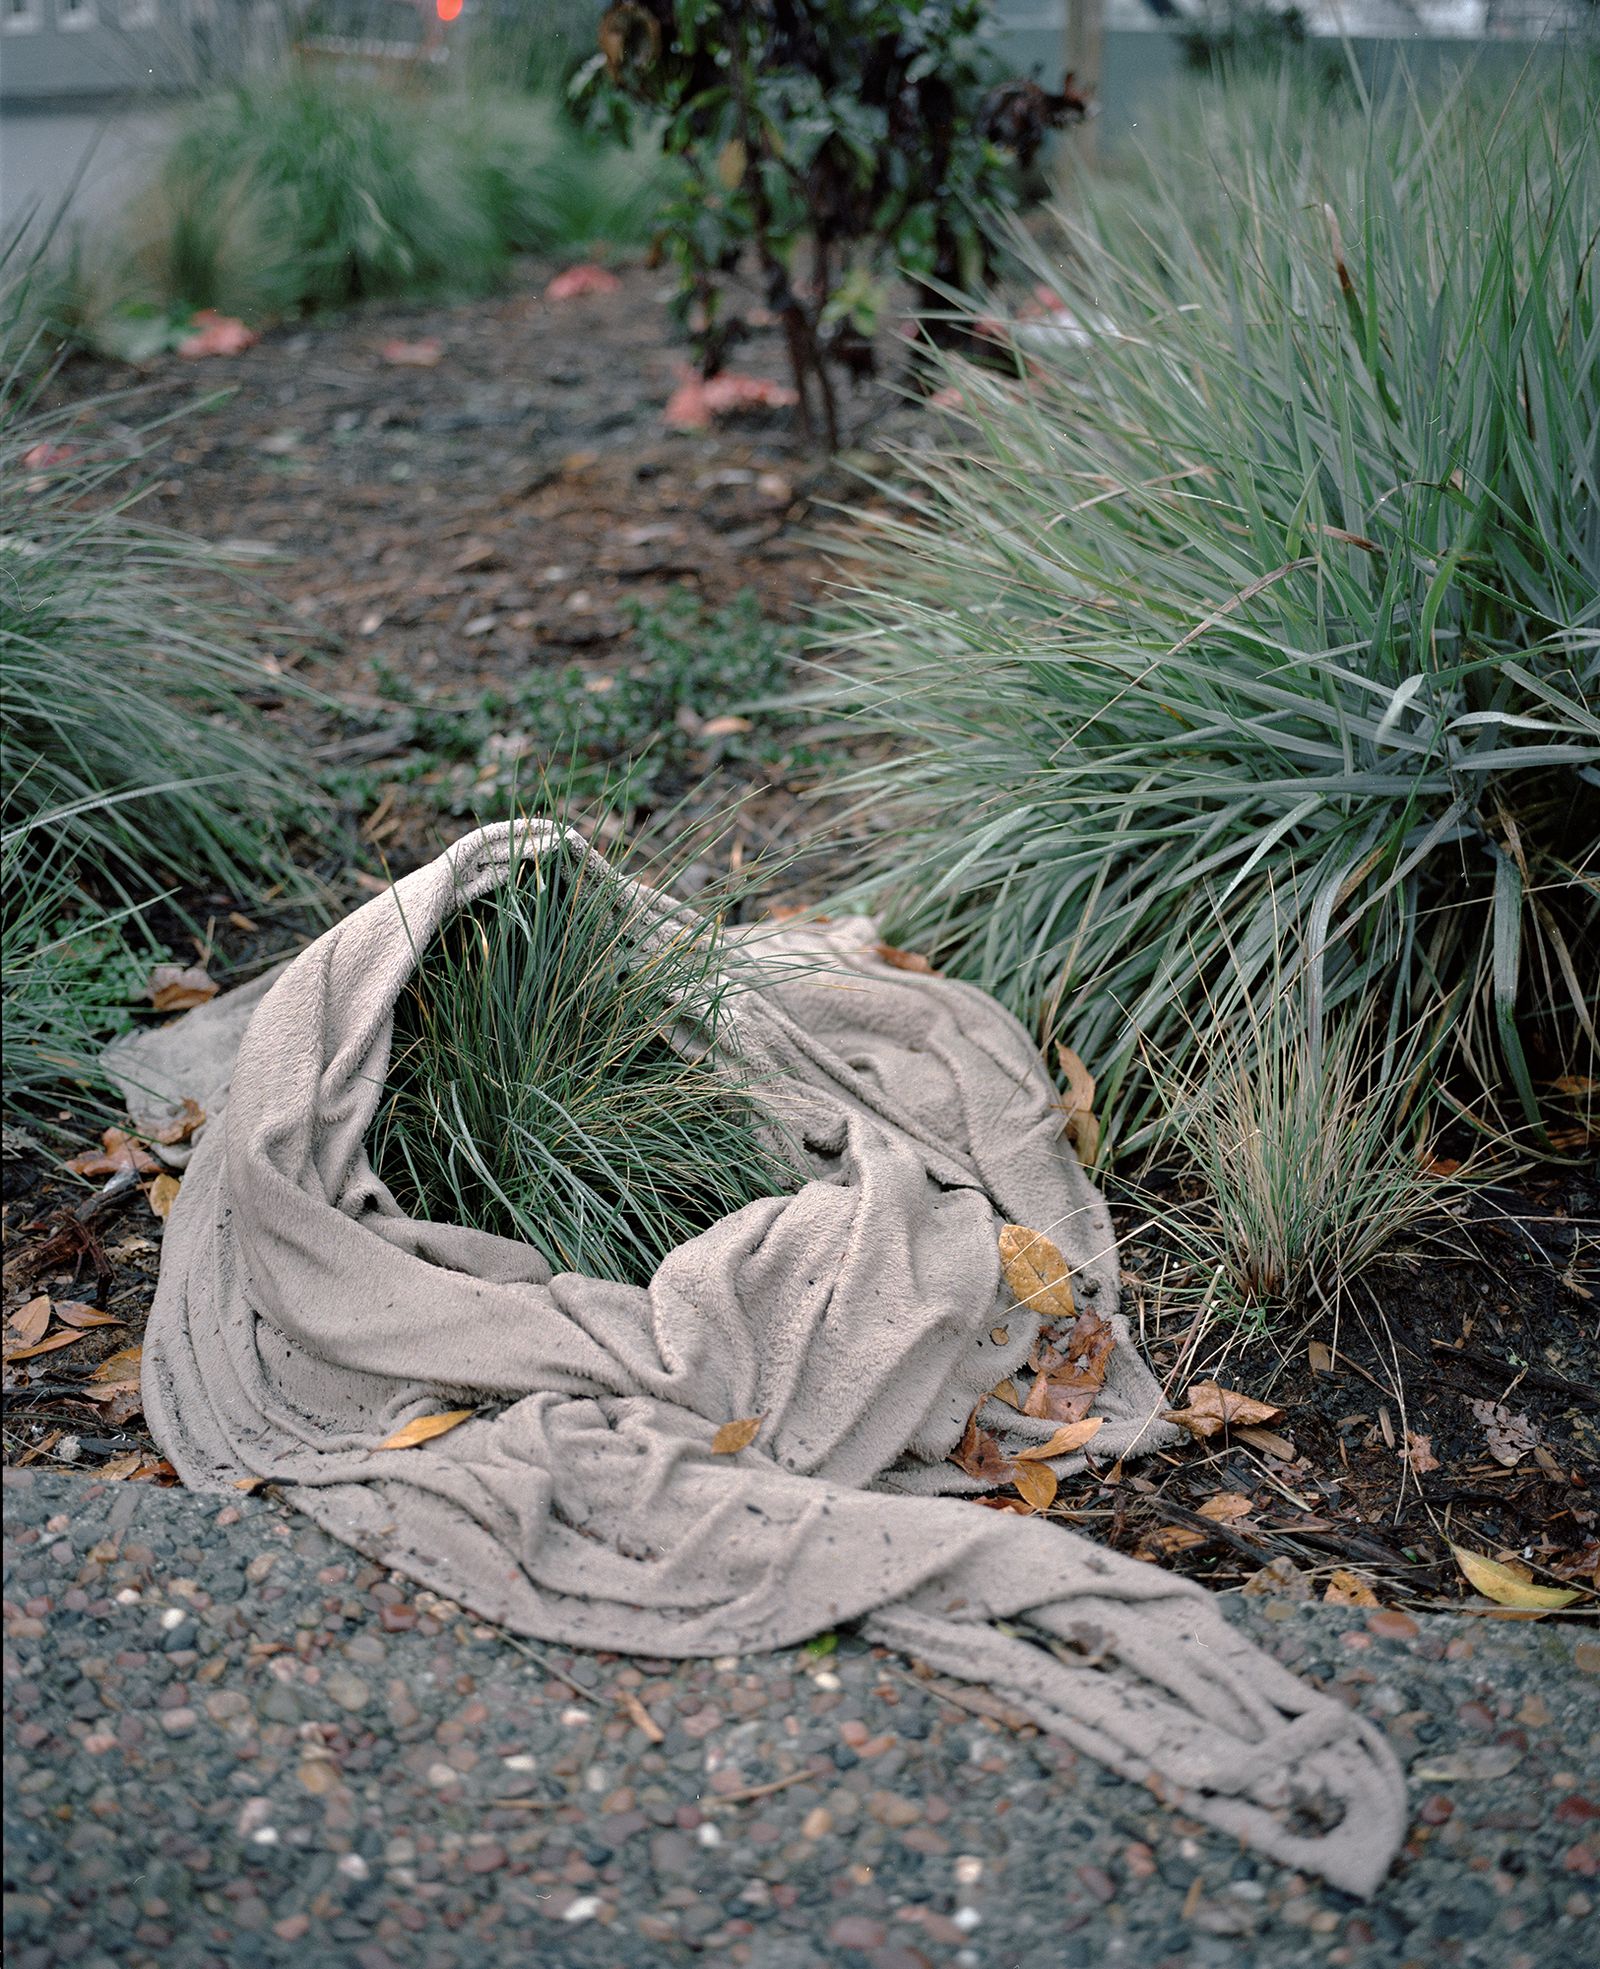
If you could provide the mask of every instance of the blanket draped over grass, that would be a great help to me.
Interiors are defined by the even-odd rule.
[[[246,1477],[271,1478],[330,1533],[510,1629],[571,1646],[673,1657],[792,1646],[845,1620],[942,1671],[991,1685],[1083,1751],[1275,1858],[1363,1894],[1382,1879],[1404,1830],[1404,1780],[1377,1733],[1239,1638],[1203,1589],[1042,1521],[930,1493],[973,1487],[946,1459],[986,1391],[1022,1368],[1039,1326],[1002,1281],[996,1240],[1006,1221],[1043,1231],[1064,1249],[1079,1300],[1117,1328],[1095,1451],[1107,1459],[1168,1440],[1160,1395],[1115,1308],[1118,1272],[1109,1214],[1064,1142],[1054,1091],[1024,1029],[976,988],[891,967],[875,954],[866,920],[778,931],[742,947],[765,981],[735,999],[739,1047],[816,1171],[794,1194],[753,1202],[671,1253],[646,1288],[555,1274],[528,1245],[404,1215],[372,1171],[364,1144],[386,1073],[395,1001],[443,919],[505,878],[512,842],[504,825],[472,835],[303,951],[254,1007],[223,1112],[204,1133],[171,1216],[144,1357],[145,1411],[186,1484],[227,1493]],[[416,1448],[378,1448],[414,1417],[467,1406],[473,1417]],[[712,1450],[721,1424],[760,1417],[755,1441],[732,1455]],[[1006,1412],[1014,1435],[1048,1438],[1054,1426]],[[524,832],[522,854],[555,848],[557,829]],[[678,908],[639,891],[663,921]]]

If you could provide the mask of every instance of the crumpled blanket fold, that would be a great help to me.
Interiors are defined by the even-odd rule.
[[[790,1195],[752,1203],[670,1254],[646,1288],[556,1274],[528,1247],[468,1228],[410,1218],[371,1169],[364,1142],[386,1073],[394,1003],[442,920],[505,877],[514,846],[504,824],[475,833],[325,934],[287,966],[253,1008],[222,1111],[204,1129],[170,1218],[144,1354],[144,1408],[161,1447],[190,1487],[229,1492],[243,1478],[271,1479],[327,1531],[493,1621],[547,1642],[658,1656],[713,1655],[791,1646],[844,1620],[944,1672],[990,1685],[1087,1753],[1270,1856],[1360,1894],[1382,1880],[1404,1832],[1404,1779],[1379,1733],[1243,1640],[1204,1590],[1040,1519],[978,1508],[951,1493],[976,1488],[947,1458],[986,1392],[1024,1364],[1038,1327],[1001,1278],[997,1232],[1009,1221],[1046,1233],[1067,1256],[1077,1298],[1116,1327],[1096,1461],[1169,1442],[1160,1394],[1116,1309],[1119,1270],[1108,1211],[1066,1144],[1050,1078],[1022,1026],[975,988],[885,964],[865,919],[777,929],[738,946],[761,982],[732,996],[738,1045],[816,1172]],[[417,1449],[377,1448],[411,1418],[471,1406],[473,1418]],[[711,1452],[720,1424],[762,1416],[755,1442],[732,1457]],[[578,842],[549,823],[520,823],[522,857]],[[1038,1442],[1052,1430],[990,1400],[984,1422]],[[642,909],[679,908],[638,889]]]

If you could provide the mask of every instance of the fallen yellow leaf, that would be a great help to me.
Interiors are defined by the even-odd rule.
[[[163,1220],[167,1218],[180,1191],[180,1183],[178,1177],[164,1172],[153,1180],[146,1192],[148,1203],[154,1215]]]
[[[1014,1409],[1020,1409],[1021,1401],[1013,1382],[1008,1376],[990,1391],[992,1396]]]
[[[720,1426],[715,1435],[711,1447],[712,1453],[716,1455],[734,1455],[753,1442],[760,1430],[764,1417],[756,1416],[730,1421]]]
[[[1009,1223],[999,1233],[999,1252],[1003,1275],[1018,1301],[1046,1322],[1069,1320],[1076,1315],[1069,1271],[1060,1251],[1048,1238],[1023,1226]]]
[[[454,1429],[476,1412],[472,1409],[465,1408],[417,1417],[397,1431],[378,1446],[379,1450],[396,1450],[410,1448],[434,1439]]]
[[[1478,1592],[1501,1605],[1532,1611],[1554,1610],[1567,1606],[1580,1596],[1577,1590],[1541,1586],[1521,1577],[1509,1567],[1467,1548],[1452,1545],[1450,1549],[1462,1573]]]
[[[1033,1446],[1018,1453],[1017,1463],[1045,1462],[1080,1450],[1103,1427],[1104,1417],[1092,1416],[1059,1428],[1047,1442]]]
[[[1053,1502],[1058,1490],[1058,1479],[1047,1463],[1019,1461],[1012,1480],[1017,1492],[1034,1511],[1043,1511]]]

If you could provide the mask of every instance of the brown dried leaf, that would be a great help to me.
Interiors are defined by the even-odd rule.
[[[1238,1493],[1217,1493],[1199,1507],[1199,1515],[1218,1523],[1232,1523],[1247,1516],[1252,1508],[1252,1501],[1248,1496]]]
[[[173,1146],[186,1141],[206,1120],[206,1112],[191,1098],[186,1096],[177,1115],[160,1129],[150,1131],[148,1140],[164,1146]]]
[[[1282,1419],[1283,1410],[1224,1388],[1213,1381],[1205,1380],[1190,1384],[1187,1408],[1167,1412],[1166,1418],[1181,1425],[1197,1437],[1207,1438],[1227,1427],[1264,1424]]]
[[[184,967],[164,963],[153,968],[146,991],[156,1011],[160,1013],[185,1011],[216,997],[219,988],[200,965]]]
[[[43,1340],[30,1345],[4,1349],[4,1359],[8,1364],[21,1362],[71,1345],[84,1337],[80,1331],[58,1332]]]
[[[64,1162],[63,1167],[85,1177],[108,1177],[128,1168],[143,1176],[160,1173],[160,1166],[148,1152],[126,1132],[115,1128],[109,1128],[102,1133],[100,1151],[88,1150]]]
[[[1018,1493],[1034,1512],[1045,1511],[1054,1500],[1058,1487],[1058,1480],[1054,1471],[1044,1462],[1018,1462],[1012,1481]]]
[[[1307,1360],[1312,1372],[1318,1374],[1328,1374],[1334,1372],[1334,1361],[1332,1353],[1325,1343],[1312,1340],[1307,1344]]]
[[[103,1481],[117,1481],[129,1479],[139,1470],[146,1460],[143,1450],[134,1450],[112,1459],[100,1467],[96,1474]]]
[[[1433,1454],[1431,1436],[1420,1432],[1408,1431],[1406,1435],[1405,1457],[1413,1473],[1419,1476],[1442,1467],[1438,1458]]]
[[[120,1319],[90,1305],[79,1302],[62,1301],[54,1303],[52,1310],[56,1319],[64,1325],[82,1330],[124,1323]]]
[[[948,1458],[969,1476],[979,1480],[999,1483],[1010,1479],[1015,1466],[1002,1450],[997,1438],[978,1425],[976,1408],[969,1417],[961,1439]]]
[[[235,1480],[233,1487],[250,1495],[265,1486],[270,1480],[264,1476],[256,1475],[251,1475]]]
[[[1017,1460],[1019,1464],[1030,1462],[1044,1462],[1073,1453],[1082,1448],[1103,1427],[1104,1417],[1093,1416],[1063,1426],[1044,1444],[1036,1445],[1019,1452]]]
[[[1023,1226],[1009,1223],[999,1233],[999,1255],[1004,1278],[1018,1301],[1047,1322],[1070,1320],[1076,1315],[1070,1273],[1059,1249],[1046,1237]]]
[[[170,1173],[163,1173],[152,1181],[145,1193],[152,1213],[158,1218],[164,1220],[168,1217],[180,1191],[180,1180]]]
[[[139,1387],[135,1384],[121,1387],[111,1391],[109,1399],[87,1390],[88,1398],[103,1403],[100,1413],[107,1426],[120,1428],[142,1414],[142,1398]]]
[[[437,1438],[456,1428],[475,1413],[471,1407],[419,1416],[403,1426],[377,1446],[379,1450],[399,1450],[411,1448]]]
[[[700,727],[699,737],[711,738],[743,734],[753,730],[753,720],[733,714],[721,714],[707,719]]]
[[[920,954],[899,949],[881,942],[873,946],[874,953],[882,962],[896,969],[919,974],[938,975],[928,958]]]
[[[1067,1094],[1060,1104],[1066,1115],[1064,1132],[1084,1163],[1092,1164],[1097,1158],[1101,1129],[1093,1111],[1096,1094],[1096,1081],[1079,1056],[1063,1043],[1058,1042],[1056,1048],[1057,1062],[1068,1083]]]
[[[711,1452],[716,1455],[732,1455],[741,1451],[755,1440],[764,1420],[764,1416],[757,1416],[730,1421],[719,1427],[712,1441]]]
[[[110,1355],[93,1370],[90,1379],[101,1386],[118,1386],[137,1383],[142,1363],[142,1346],[134,1345]]]
[[[1360,1575],[1344,1569],[1338,1569],[1331,1575],[1324,1592],[1324,1600],[1327,1604],[1375,1607],[1381,1603],[1369,1582]]]
[[[990,1391],[992,1397],[1015,1409],[1021,1409],[1021,1401],[1011,1377],[1006,1377]]]
[[[1510,1411],[1501,1404],[1483,1400],[1470,1400],[1468,1407],[1483,1429],[1490,1455],[1504,1467],[1513,1468],[1536,1447],[1538,1440],[1537,1430],[1526,1416]]]
[[[8,1321],[20,1345],[30,1346],[42,1339],[49,1327],[52,1307],[48,1295],[38,1295],[12,1313]]]
[[[1169,1556],[1205,1543],[1207,1535],[1196,1530],[1177,1526],[1165,1526],[1148,1531],[1141,1539],[1133,1557],[1150,1561]]]

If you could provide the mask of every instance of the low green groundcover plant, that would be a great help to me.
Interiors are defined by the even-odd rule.
[[[670,1250],[751,1201],[795,1188],[797,1162],[738,1063],[727,1018],[733,993],[718,925],[686,907],[664,930],[641,909],[615,875],[569,846],[551,854],[520,856],[504,886],[462,907],[420,957],[415,977],[398,1002],[389,1074],[369,1139],[373,1164],[403,1207],[421,1218],[464,1224],[530,1243],[555,1269],[643,1285]]]
[[[1247,1051],[1251,1000],[1276,967],[1302,994],[1311,1047],[1341,1005],[1381,1007],[1375,1046],[1426,1024],[1446,1033],[1442,1062],[1476,1115],[1538,1128],[1573,1088],[1593,1085],[1600,948],[1600,147],[1592,142],[1592,75],[1572,73],[1505,98],[1458,86],[1437,102],[1317,103],[1289,83],[1213,91],[1137,165],[1089,190],[1041,267],[1061,312],[1017,325],[1011,369],[948,362],[961,409],[949,443],[904,457],[911,491],[870,529],[839,623],[836,699],[898,755],[854,782],[868,855],[861,889],[889,917],[885,933],[1000,993],[1048,1039],[1062,1033],[1090,1063],[1122,1140],[1160,1112],[1147,1062],[1191,1057],[1199,1005]]]
[[[287,833],[312,807],[316,794],[251,702],[265,689],[285,689],[263,666],[262,605],[214,550],[140,515],[141,471],[165,435],[159,424],[90,439],[77,412],[46,408],[49,361],[32,291],[46,252],[13,239],[0,250],[0,736],[5,776],[0,794],[7,1111],[46,1115],[77,1098],[99,1044],[126,1024],[152,960],[166,954],[147,926],[148,909],[171,892],[218,891],[242,899],[299,888]]]

